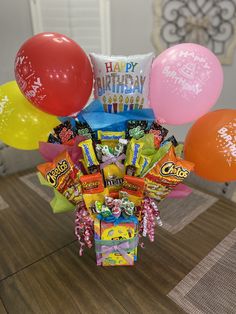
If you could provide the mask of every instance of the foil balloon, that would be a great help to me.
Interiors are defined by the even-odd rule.
[[[150,97],[151,105],[155,113],[156,117],[161,123],[165,123],[173,125],[179,125],[193,121],[197,119],[209,111],[211,107],[215,104],[221,92],[223,84],[223,73],[222,68],[216,56],[211,51],[204,47],[196,44],[188,43],[173,46],[162,53],[154,60],[152,68],[150,88]]]
[[[91,53],[90,56],[94,71],[94,98],[100,100],[103,105],[105,112],[114,113],[145,108],[149,107],[149,87],[151,67],[154,55],[150,53],[142,55],[124,56],[107,56]]]
[[[17,83],[25,97],[33,104],[41,110],[54,115],[61,116],[68,116],[78,112],[85,106],[91,93],[93,80],[92,75],[92,69],[88,58],[83,50],[76,42],[62,34],[54,33],[40,33],[27,40],[21,47],[17,54],[15,61],[15,75]]]
[[[223,109],[208,113],[195,122],[195,123],[189,131],[185,141],[185,158],[191,161],[195,164],[195,171],[199,176],[212,181],[220,182],[235,181],[236,179],[236,110],[228,109]]]
[[[29,150],[38,149],[39,145],[39,141],[47,141],[48,135],[51,130],[61,122],[55,117],[41,111],[33,106],[22,94],[18,87],[16,82],[12,81],[0,86],[0,140],[6,144],[15,148]]]

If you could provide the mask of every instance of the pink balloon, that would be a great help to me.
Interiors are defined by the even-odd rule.
[[[157,118],[160,122],[174,125],[178,125],[190,122],[195,120],[209,111],[211,107],[215,104],[221,92],[223,84],[223,73],[222,68],[216,56],[208,49],[200,45],[189,43],[185,43],[174,46],[166,50],[162,53],[154,60],[151,73],[150,92],[150,102]]]

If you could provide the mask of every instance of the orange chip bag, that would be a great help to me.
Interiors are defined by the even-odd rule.
[[[194,164],[190,162],[184,160],[180,158],[175,155],[174,147],[172,145],[168,152],[148,173],[145,177],[145,195],[160,201],[164,199],[176,185],[183,181],[190,173],[190,171],[194,168]]]
[[[132,176],[125,175],[124,178],[123,185],[121,191],[124,192],[128,193],[129,195],[133,195],[138,197],[142,197],[143,195],[145,182],[143,178],[140,178]]]
[[[70,201],[74,204],[78,204],[82,199],[82,195],[81,186],[79,180],[79,176],[81,175],[81,171],[76,168],[70,157],[68,152],[64,151],[57,156],[53,161],[38,165],[37,168],[50,185],[56,189],[62,194]]]
[[[81,176],[80,179],[82,186],[83,193],[89,194],[93,194],[100,193],[104,191],[104,187],[103,178],[101,174],[102,173],[97,173],[93,174],[90,174]]]

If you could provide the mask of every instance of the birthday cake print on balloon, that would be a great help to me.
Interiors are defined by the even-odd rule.
[[[154,55],[150,53],[142,55],[124,56],[107,56],[91,53],[90,56],[94,70],[94,95],[96,99],[100,100],[103,104],[105,111],[111,113],[123,112],[124,111],[141,109],[149,107],[149,83],[150,79],[149,75]]]

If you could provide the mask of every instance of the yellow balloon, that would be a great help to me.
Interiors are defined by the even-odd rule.
[[[39,141],[46,141],[51,130],[61,122],[56,117],[41,111],[32,105],[21,93],[15,81],[12,81],[0,86],[0,140],[10,146],[20,149],[29,150],[38,149]]]

